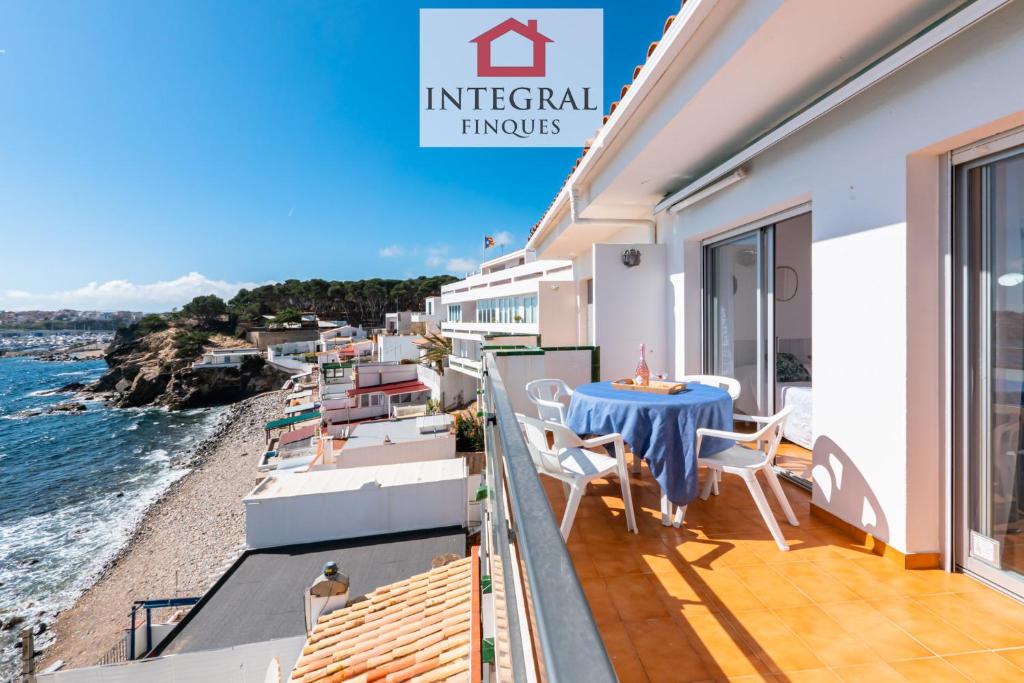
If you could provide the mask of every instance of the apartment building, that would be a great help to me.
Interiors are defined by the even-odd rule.
[[[449,361],[449,368],[474,378],[480,378],[481,354],[484,345],[568,346],[580,343],[575,323],[578,304],[571,261],[564,259],[538,259],[534,249],[522,249],[481,263],[480,271],[462,280],[442,287],[440,300],[448,320],[440,325],[444,335],[452,340],[452,351]]]

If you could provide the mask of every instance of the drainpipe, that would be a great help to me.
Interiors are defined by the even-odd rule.
[[[572,223],[580,225],[621,226],[645,226],[648,230],[648,244],[656,244],[656,224],[654,220],[641,219],[593,218],[580,218],[579,200],[577,195],[578,191],[574,181],[571,181],[569,187],[570,215]]]

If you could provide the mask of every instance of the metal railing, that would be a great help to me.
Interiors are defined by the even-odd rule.
[[[481,543],[484,572],[490,576],[494,607],[494,663],[497,681],[586,681],[592,683],[618,680],[612,665],[520,429],[492,352],[484,356],[483,394],[481,403],[485,417],[486,486],[487,494]]]

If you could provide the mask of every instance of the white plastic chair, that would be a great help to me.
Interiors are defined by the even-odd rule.
[[[591,481],[615,472],[619,479],[624,503],[628,530],[638,533],[626,468],[623,438],[619,433],[584,440],[563,425],[517,414],[517,418],[524,432],[530,453],[538,472],[562,481],[567,487],[568,498],[560,529],[564,541],[568,539],[580,501]],[[604,448],[598,448],[606,444],[614,444],[615,458],[607,455]]]
[[[690,375],[678,378],[678,382],[696,383],[720,388],[726,391],[730,396],[734,402],[738,399],[741,393],[741,385],[739,381],[731,377],[712,375]]]
[[[793,410],[793,406],[787,406],[771,417],[735,415],[734,420],[750,421],[763,426],[755,432],[747,434],[703,428],[698,429],[696,434],[696,450],[700,464],[710,468],[701,495],[702,500],[707,500],[715,481],[715,474],[719,472],[738,475],[744,480],[768,528],[780,549],[786,552],[789,548],[756,476],[758,470],[762,471],[768,483],[791,525],[798,526],[798,522],[779,481],[772,464],[782,437],[783,427]],[[707,437],[714,437],[731,440],[737,443],[724,451],[713,455],[701,456],[702,441]],[[685,508],[677,510],[677,525],[681,523]],[[754,449],[742,447],[738,443],[756,443],[758,447]],[[762,442],[768,447],[762,449]]]
[[[677,381],[684,382],[695,383],[720,388],[724,390],[728,393],[734,404],[738,399],[741,394],[741,385],[738,380],[727,376],[709,375],[689,375],[681,378]],[[712,491],[715,495],[719,495],[720,472],[715,471]]]
[[[560,378],[534,380],[526,384],[526,389],[529,400],[537,407],[538,417],[545,421],[565,425],[567,405],[560,399],[565,398],[571,399],[574,391]]]

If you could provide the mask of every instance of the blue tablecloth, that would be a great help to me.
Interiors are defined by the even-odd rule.
[[[696,497],[698,492],[697,456],[695,450],[696,430],[701,427],[732,431],[732,398],[720,388],[690,383],[684,392],[672,396],[611,388],[610,381],[583,385],[575,389],[566,420],[569,428],[579,434],[605,435],[611,433],[621,433],[626,443],[646,460],[653,475],[670,501],[677,505],[686,505]],[[720,439],[706,439],[701,451],[706,455],[717,453],[731,446],[732,442]]]

